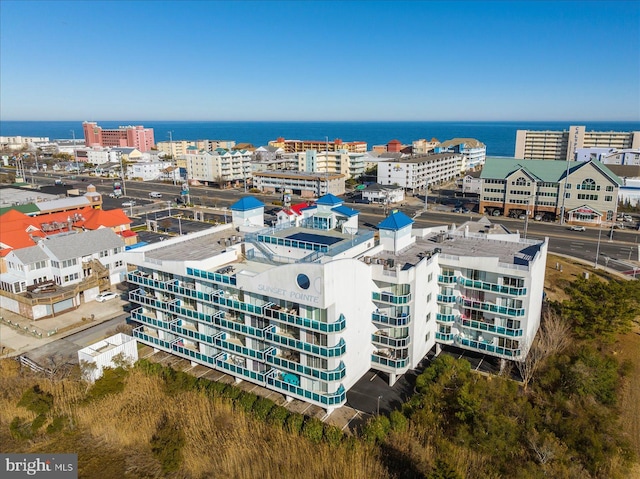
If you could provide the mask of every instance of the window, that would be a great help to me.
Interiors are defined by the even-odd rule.
[[[108,250],[103,250],[105,251],[100,251],[99,256],[101,258],[108,256],[109,254]]]
[[[580,200],[584,200],[597,201],[598,199],[598,195],[591,194],[587,194],[579,193],[576,197]]]
[[[606,219],[609,221],[612,221],[613,219],[614,212],[612,210],[608,210],[606,215]]]
[[[124,261],[120,260],[114,263],[113,267],[116,268],[123,266],[123,262]]]
[[[586,190],[595,191],[600,189],[600,187],[596,185],[596,183],[593,179],[589,178],[588,178],[584,180],[581,184],[577,185],[577,189],[582,190]]]
[[[614,191],[614,187],[610,185],[608,186],[606,186],[606,191],[608,192],[612,192]]]
[[[432,298],[432,294],[430,292],[427,297],[427,303],[431,302]]]
[[[429,312],[426,316],[426,322],[428,323],[431,319],[431,312]]]
[[[605,201],[610,202],[612,201],[612,196],[610,195],[606,195],[605,197]]]

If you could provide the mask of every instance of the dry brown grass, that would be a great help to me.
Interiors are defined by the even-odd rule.
[[[629,439],[636,454],[637,458],[640,458],[640,327],[636,327],[634,331],[620,336],[616,346],[616,354],[621,361],[630,361],[633,367],[630,373],[624,380],[620,398],[620,421],[621,427]],[[635,464],[634,473],[633,477],[640,478],[640,461]]]

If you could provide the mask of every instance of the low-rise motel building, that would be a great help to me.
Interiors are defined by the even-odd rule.
[[[451,345],[506,360],[523,361],[539,326],[548,240],[526,240],[485,219],[456,226],[414,228],[413,220],[398,210],[379,222],[379,232],[359,229],[357,212],[343,205],[341,199],[329,194],[299,211],[303,218],[264,227],[264,204],[249,195],[232,205],[233,223],[125,252],[129,269],[131,319],[139,324],[132,333],[140,343],[269,389],[324,408],[329,413],[346,403],[346,392],[370,369],[383,373],[391,384],[421,361],[429,351]]]
[[[488,158],[480,175],[481,185],[479,212],[493,215],[518,216],[524,213],[530,217],[544,216],[551,220],[561,219],[570,223],[597,225],[615,221],[617,209],[619,189],[623,181],[603,164],[594,160],[584,162],[532,160],[523,160],[504,158]]]

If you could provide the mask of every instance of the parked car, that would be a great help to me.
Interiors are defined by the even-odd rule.
[[[494,216],[500,216],[501,214],[500,210],[494,210],[492,214]]]
[[[534,220],[537,221],[541,221],[543,219],[542,215],[535,215]]]
[[[108,301],[115,298],[119,296],[118,294],[113,292],[108,291],[98,294],[95,299],[98,302],[103,302]]]
[[[527,219],[526,218],[526,215],[524,214],[522,214],[518,216],[518,219],[523,220]]]
[[[582,232],[586,231],[586,228],[584,226],[576,225],[572,225],[570,228],[571,231],[582,231]]]
[[[126,201],[122,203],[122,206],[127,207],[135,206],[136,204],[136,202],[132,200],[130,201]]]
[[[159,192],[150,192],[149,195],[150,198],[161,198],[162,196],[163,195]]]

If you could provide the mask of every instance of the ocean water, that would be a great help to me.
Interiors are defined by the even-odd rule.
[[[311,122],[189,121],[162,121],[124,120],[120,121],[96,121],[102,128],[116,128],[122,125],[141,125],[154,129],[155,141],[169,141],[169,131],[174,140],[193,140],[202,139],[233,140],[237,143],[251,143],[258,148],[279,137],[303,140],[341,139],[345,141],[366,141],[370,150],[373,145],[385,144],[394,138],[408,145],[414,140],[435,138],[444,141],[454,138],[474,138],[487,145],[487,156],[514,156],[517,129],[542,130],[566,130],[572,125],[585,125],[588,131],[640,131],[640,122],[600,122],[580,121],[560,122],[556,121],[544,122]],[[82,121],[0,121],[0,136],[43,136],[52,139],[71,139],[73,130],[77,139],[83,139]]]

